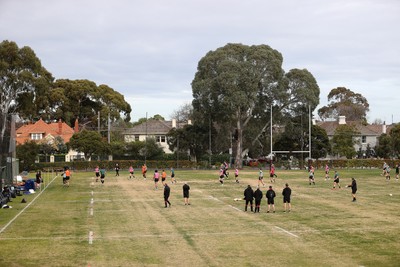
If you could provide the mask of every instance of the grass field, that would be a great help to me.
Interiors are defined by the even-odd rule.
[[[222,186],[218,183],[218,171],[176,170],[177,184],[171,184],[170,208],[164,208],[162,185],[159,190],[154,190],[152,179],[143,180],[137,172],[135,179],[127,180],[128,172],[122,172],[118,178],[113,172],[107,173],[105,184],[96,183],[92,172],[72,172],[71,186],[67,189],[61,185],[61,178],[48,174],[43,175],[48,186],[32,195],[19,196],[10,204],[13,209],[0,209],[0,266],[208,266],[400,266],[400,244],[398,240],[400,232],[400,183],[393,178],[388,184],[378,170],[340,170],[342,190],[332,190],[333,179],[325,181],[322,171],[316,171],[316,186],[309,186],[306,171],[277,171],[278,177],[273,186],[277,194],[276,203],[276,213],[267,213],[265,194],[270,179],[266,177],[266,187],[262,189],[264,195],[260,213],[244,212],[244,201],[233,201],[243,196],[243,192],[248,184],[257,187],[258,170],[247,169],[240,171],[240,183],[236,184],[232,176]],[[284,214],[281,193],[286,181],[292,189],[292,212]],[[351,202],[351,190],[343,187],[351,182],[350,177],[355,177],[358,183],[357,202]],[[190,207],[183,204],[182,189],[183,181],[187,181],[190,186]],[[20,203],[23,197],[28,203]]]

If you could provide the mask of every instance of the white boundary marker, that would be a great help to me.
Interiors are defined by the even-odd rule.
[[[89,231],[89,235],[88,240],[89,244],[93,244],[93,235],[94,237],[93,231]]]
[[[57,177],[56,175],[47,185],[47,186],[42,189],[44,190],[41,190],[35,198],[34,198],[12,219],[0,230],[0,234],[4,232],[11,224],[12,223],[29,207],[30,207],[30,205],[34,203],[34,202],[47,188]]]
[[[296,235],[280,227],[276,226],[274,227],[285,233],[294,237],[298,238],[300,237]]]
[[[238,211],[242,212],[243,211],[238,208],[231,205],[229,205],[230,207]]]

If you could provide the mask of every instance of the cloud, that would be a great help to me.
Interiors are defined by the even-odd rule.
[[[209,51],[223,46],[228,43],[242,43],[248,45],[266,44],[282,53],[284,60],[283,68],[287,71],[293,68],[306,68],[314,75],[321,89],[321,105],[325,101],[330,90],[341,85],[367,97],[371,108],[370,119],[389,117],[395,112],[396,97],[384,100],[381,96],[395,96],[399,88],[400,78],[400,38],[397,27],[400,23],[400,3],[396,0],[339,0],[335,1],[297,0],[278,1],[252,0],[247,1],[231,0],[212,1],[160,0],[137,1],[121,0],[110,1],[104,0],[62,0],[58,1],[46,0],[24,1],[2,0],[0,4],[0,30],[2,38],[14,41],[20,46],[30,46],[42,61],[43,65],[57,78],[88,79],[100,84],[106,84],[125,95],[132,107],[134,119],[152,110],[168,119],[171,112],[192,99],[191,86],[199,60]]]

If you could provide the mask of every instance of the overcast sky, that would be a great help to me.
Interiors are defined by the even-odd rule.
[[[338,0],[332,1],[308,0],[141,0],[0,0],[0,41],[6,40],[15,41],[19,47],[28,46],[33,49],[45,68],[57,79],[89,79],[98,85],[106,84],[123,95],[132,108],[132,121],[158,114],[169,120],[173,112],[192,100],[191,84],[199,61],[207,52],[231,43],[250,45],[266,44],[282,53],[284,59],[283,68],[286,72],[294,68],[308,69],[315,77],[320,88],[320,107],[327,104],[327,96],[331,89],[343,86],[366,97],[370,105],[369,122],[379,119],[388,123],[400,121],[399,103],[400,75],[400,0]]]

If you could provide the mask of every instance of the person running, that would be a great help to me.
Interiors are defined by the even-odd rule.
[[[170,208],[171,204],[169,200],[170,192],[170,188],[166,182],[164,185],[164,198],[165,208],[167,208],[167,203]]]
[[[315,184],[315,179],[314,175],[315,175],[314,171],[314,167],[312,166],[310,166],[309,171],[309,184],[310,186],[312,182],[314,186]]]
[[[399,164],[396,164],[395,169],[396,177],[396,181],[400,180],[399,179]]]
[[[190,187],[187,183],[188,182],[184,182],[183,188],[183,192],[184,204],[186,205],[190,205],[189,199],[189,195]]]
[[[248,185],[246,189],[244,191],[245,208],[245,212],[246,210],[247,212],[248,204],[250,204],[251,212],[253,212],[253,204],[254,192],[250,185]]]
[[[171,174],[171,181],[172,185],[174,182],[176,185],[175,173],[173,167],[170,168]]]
[[[222,187],[224,183],[224,176],[225,178],[224,173],[224,171],[222,167],[221,166],[219,173],[219,181],[221,184]]]
[[[271,208],[272,205],[272,209],[273,213],[275,213],[274,198],[276,197],[276,193],[275,192],[272,188],[272,186],[269,186],[269,190],[267,190],[266,195],[268,207],[267,213],[269,213]]]
[[[261,201],[263,197],[263,194],[259,187],[259,185],[255,191],[254,191],[255,207],[254,213],[259,212],[260,212]]]
[[[381,173],[382,176],[386,176],[386,170],[388,166],[388,165],[385,161],[383,164],[382,171],[382,175]]]
[[[115,166],[115,174],[116,172],[115,176],[119,176],[119,174],[120,168],[118,163],[116,163]]]
[[[106,173],[106,171],[104,167],[103,166],[100,170],[100,180],[102,184],[104,184]]]
[[[134,173],[134,169],[132,165],[130,165],[129,170],[129,179],[135,178]]]
[[[336,189],[336,185],[338,185],[339,189],[341,188],[339,181],[339,173],[335,170],[334,178],[333,189]]]
[[[238,179],[239,174],[239,170],[237,166],[235,169],[235,174],[234,172],[235,178],[236,183],[239,183],[239,177]]]
[[[158,184],[160,175],[157,169],[156,169],[153,176],[155,186],[155,190],[159,189],[158,188]]]
[[[41,171],[39,171],[41,170],[37,171],[36,176],[36,182],[35,180],[36,184],[36,187],[37,189],[40,188],[41,182],[42,182]]]
[[[325,180],[326,180],[330,179],[329,174],[330,169],[327,163],[325,166]]]
[[[283,198],[284,208],[284,212],[288,211],[289,213],[291,210],[291,190],[287,182],[285,185],[285,187],[282,192]]]
[[[271,183],[275,183],[275,177],[277,177],[277,175],[275,173],[275,168],[274,164],[271,164],[270,171],[270,181]]]
[[[163,168],[161,176],[162,182],[162,184],[164,184],[167,177],[167,174]]]
[[[99,166],[96,166],[95,168],[95,172],[96,182],[98,182],[100,175],[100,173]]]
[[[66,168],[65,173],[65,184],[68,188],[69,187],[69,183],[71,175],[70,169],[68,168]]]
[[[265,186],[265,184],[263,180],[263,172],[261,168],[259,170],[258,185],[259,187],[261,182],[262,186]]]
[[[143,164],[141,169],[143,178],[144,178],[145,181],[146,179],[147,168],[146,164]]]
[[[225,160],[222,166],[223,172],[226,179],[228,179],[229,175],[228,168],[229,167],[227,162]]]
[[[391,168],[390,169],[389,165],[387,165],[385,171],[385,177],[387,182],[389,182],[391,178],[390,174]]]
[[[352,202],[356,202],[356,197],[357,187],[357,183],[355,178],[352,178],[352,182],[349,186],[348,184],[347,187],[351,187],[352,189],[352,195],[353,199]]]

